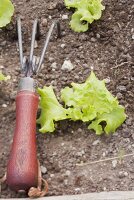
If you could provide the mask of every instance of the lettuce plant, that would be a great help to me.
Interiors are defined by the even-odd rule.
[[[48,87],[45,86],[43,89],[38,88],[38,92],[40,95],[40,103],[41,113],[40,117],[37,121],[41,126],[40,132],[44,133],[47,132],[52,132],[55,130],[54,123],[55,122],[60,120],[69,119],[74,121],[79,120],[89,123],[88,128],[93,129],[98,136],[105,132],[107,134],[114,133],[119,126],[123,123],[126,118],[126,115],[124,111],[124,107],[120,105],[116,97],[113,97],[111,93],[106,88],[104,80],[102,81],[98,80],[94,73],[92,72],[88,79],[83,84],[73,83],[70,85],[73,87],[65,87],[61,92],[61,100],[65,103],[65,108],[59,103],[53,91],[52,86]]]
[[[5,26],[9,23],[10,23],[12,15],[13,15],[14,11],[14,7],[11,1],[9,0],[0,0],[0,28]]]
[[[102,9],[103,11],[105,7],[101,4],[101,1],[103,0],[64,0],[65,4],[68,9],[73,8],[75,8],[75,11],[73,15],[72,16],[70,23],[71,28],[76,32],[84,32],[88,30],[88,26],[95,20],[96,20],[100,19],[102,14]]]

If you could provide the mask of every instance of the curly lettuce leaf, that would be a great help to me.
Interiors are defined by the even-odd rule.
[[[5,26],[9,23],[10,23],[12,15],[13,15],[14,11],[14,7],[11,1],[9,0],[0,0],[0,28]]]
[[[82,23],[81,20],[82,16],[81,12],[78,11],[76,12],[72,15],[72,18],[70,22],[70,25],[73,31],[74,30],[76,32],[86,32],[84,31],[88,30],[88,22],[86,22]]]
[[[67,87],[62,90],[61,93],[61,99],[66,103],[64,104],[68,107],[67,111],[68,117],[72,120],[82,120],[83,122],[87,122],[92,123],[87,127],[90,129],[94,129],[96,132],[96,134],[102,134],[105,130],[106,134],[107,134],[115,132],[116,129],[123,123],[126,118],[125,112],[123,107],[119,105],[119,103],[117,99],[113,97],[111,93],[109,92],[105,86],[105,82],[103,81],[98,80],[94,73],[92,71],[91,74],[85,83],[80,84],[72,83],[72,88]],[[107,123],[106,124],[103,131],[103,126],[101,123],[103,122]]]
[[[98,136],[105,132],[107,134],[114,133],[119,126],[123,123],[126,118],[126,115],[123,106],[119,105],[117,98],[113,97],[111,93],[106,88],[104,80],[100,81],[92,71],[91,74],[87,80],[83,84],[73,83],[70,85],[73,87],[65,87],[61,92],[61,99],[65,104],[65,108],[59,103],[54,93],[52,86],[48,87],[44,87],[43,89],[38,88],[38,92],[40,95],[40,101],[41,115],[37,121],[41,126],[40,132],[44,133],[47,132],[53,132],[55,129],[54,123],[60,120],[69,119],[74,121],[79,120],[89,123],[88,128],[93,129]]]
[[[43,89],[38,88],[38,92],[40,96],[40,105],[39,103],[41,110],[41,114],[38,120],[37,119],[37,123],[41,125],[41,129],[39,131],[43,133],[48,132],[53,132],[55,129],[54,122],[57,121],[62,120],[67,118],[66,111],[58,101],[54,93],[52,86],[46,87],[45,85]]]
[[[71,28],[76,32],[84,32],[88,30],[88,24],[90,24],[95,20],[101,19],[102,11],[106,8],[101,4],[102,0],[64,0],[65,4],[67,8],[75,8],[75,12],[72,16],[70,24]]]
[[[11,76],[4,76],[0,70],[0,81],[6,81],[11,78],[9,77]]]

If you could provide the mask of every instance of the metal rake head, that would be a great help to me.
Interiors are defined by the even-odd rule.
[[[43,49],[41,54],[40,59],[37,59],[36,55],[35,57],[34,54],[34,47],[36,38],[39,37],[39,31],[40,33],[39,26],[39,21],[36,19],[34,20],[32,33],[31,44],[30,53],[29,58],[25,56],[23,56],[23,52],[22,35],[21,24],[21,20],[22,19],[18,18],[17,23],[17,30],[18,34],[19,48],[20,60],[22,72],[24,73],[26,77],[30,77],[34,74],[37,74],[39,71],[44,60],[45,55],[50,39],[55,26],[57,26],[57,34],[60,39],[61,36],[60,25],[58,21],[54,21],[51,26],[47,34]]]

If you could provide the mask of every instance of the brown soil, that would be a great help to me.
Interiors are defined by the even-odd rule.
[[[13,0],[16,11],[15,17],[21,14],[23,21],[23,30],[25,37],[25,54],[29,53],[31,26],[34,18],[37,17],[41,20],[41,31],[42,35],[35,52],[39,53],[42,46],[44,37],[53,19],[60,19],[62,30],[62,38],[57,40],[52,38],[48,49],[43,70],[37,77],[40,86],[53,84],[56,94],[59,95],[59,91],[65,86],[70,84],[72,81],[77,82],[83,82],[89,74],[92,66],[97,76],[101,79],[105,79],[109,80],[107,86],[113,95],[117,96],[121,104],[125,106],[128,117],[124,124],[117,130],[115,134],[108,136],[104,135],[100,137],[96,136],[94,132],[88,130],[86,124],[75,122],[66,121],[59,124],[54,134],[44,134],[37,133],[38,156],[42,167],[46,167],[47,171],[43,176],[49,182],[49,191],[48,195],[76,194],[80,193],[106,191],[119,190],[134,190],[134,156],[128,157],[121,160],[104,162],[82,166],[76,166],[77,163],[84,162],[90,162],[111,157],[118,156],[123,153],[124,154],[134,153],[134,98],[134,66],[132,65],[134,53],[133,45],[134,33],[133,22],[134,0],[105,0],[104,4],[106,8],[101,19],[92,24],[88,32],[84,33],[75,33],[69,29],[69,19],[62,19],[63,14],[71,16],[71,12],[64,7],[63,1],[59,0],[48,1],[38,0],[39,1],[31,0]],[[1,178],[6,171],[7,162],[9,155],[9,151],[12,140],[15,122],[15,98],[20,77],[19,62],[17,47],[17,41],[13,39],[15,31],[11,27],[7,30],[0,30],[0,66],[5,74],[11,75],[11,80],[0,85],[0,173]],[[24,196],[9,190],[5,184],[2,187],[1,198],[20,197]],[[61,70],[61,66],[66,58],[70,59],[75,67],[71,72],[66,72]],[[51,64],[57,62],[57,68],[52,71]],[[47,19],[48,23],[46,28],[43,19]],[[7,107],[3,107],[5,103]],[[65,44],[64,49],[62,45]]]

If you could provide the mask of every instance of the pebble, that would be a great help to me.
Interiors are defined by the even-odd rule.
[[[54,174],[50,174],[51,179],[53,176],[54,178]]]
[[[17,93],[17,91],[13,91],[10,95],[10,99],[15,100]]]
[[[78,151],[76,155],[79,157],[82,157],[85,153],[85,151],[83,150],[79,152]]]
[[[80,191],[80,188],[75,188],[75,191],[78,192]]]
[[[77,80],[79,80],[79,76],[77,75],[76,75],[73,77]]]
[[[107,190],[105,186],[103,189],[103,191],[106,191]]]
[[[116,95],[119,100],[122,99],[123,95],[119,92],[120,93],[116,93],[118,94]]]
[[[120,91],[126,92],[126,87],[121,85],[116,88]]]
[[[100,37],[100,34],[97,33],[96,36],[99,40]]]
[[[61,143],[61,146],[64,146],[65,144],[66,143]]]
[[[124,172],[124,176],[127,177],[128,176],[128,172]]]
[[[82,129],[80,128],[78,128],[77,132],[80,133],[82,133]]]
[[[50,3],[49,2],[48,10],[52,10],[56,8],[57,4],[58,3],[52,3],[54,2]]]
[[[71,175],[71,171],[67,170],[65,174],[66,176],[70,176]]]
[[[2,47],[6,45],[7,42],[6,41],[2,41],[0,44],[1,47],[2,45]]]
[[[65,60],[61,68],[62,70],[66,70],[71,71],[74,67],[70,60]]]
[[[0,69],[4,69],[4,66],[0,65]]]
[[[68,180],[66,178],[64,181],[64,185],[67,186],[68,184]]]
[[[68,19],[68,15],[62,15],[62,19],[64,20]]]
[[[96,40],[93,36],[91,39],[91,42],[96,42]]]
[[[128,176],[128,172],[126,172],[120,171],[118,176],[119,178],[123,178]]]
[[[65,44],[61,44],[61,48],[64,48],[66,45]]]
[[[94,66],[89,67],[92,69],[90,70],[94,70]]]
[[[126,120],[126,124],[130,126],[131,124],[132,126],[132,119],[130,118]]]
[[[46,18],[43,18],[41,23],[43,27],[47,27],[48,22]]]
[[[113,168],[116,168],[117,164],[117,160],[113,160],[112,163]]]
[[[7,108],[7,104],[2,104],[3,109],[4,108]]]
[[[100,142],[100,140],[96,140],[91,144],[94,146],[98,145]]]
[[[110,77],[109,77],[105,79],[104,78],[105,83],[110,83]]]
[[[54,58],[52,57],[50,57],[48,58],[50,62],[54,61]]]
[[[41,166],[41,172],[44,174],[48,173],[47,172],[47,168],[43,166]]]
[[[134,41],[134,35],[133,33],[132,38]]]
[[[55,62],[53,63],[52,63],[50,67],[53,69],[56,69],[57,67],[57,63]]]

